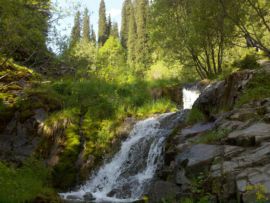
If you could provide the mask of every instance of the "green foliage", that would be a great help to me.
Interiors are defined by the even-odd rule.
[[[84,12],[83,21],[83,37],[84,41],[89,42],[90,42],[91,38],[90,40],[90,21],[89,12],[87,8],[86,8]]]
[[[136,57],[136,70],[137,74],[142,75],[143,71],[149,66],[151,57],[150,56],[150,51],[148,33],[147,27],[148,19],[148,8],[149,10],[148,0],[137,0],[135,3],[136,11],[135,15],[136,20],[137,34],[135,49]]]
[[[98,54],[98,67],[102,69],[105,68],[109,68],[111,67],[117,69],[118,67],[118,69],[124,66],[125,64],[125,52],[119,40],[120,39],[114,38],[116,37],[111,36],[106,42],[103,47],[100,48]],[[108,73],[111,71],[107,71]]]
[[[236,106],[240,106],[244,104],[248,103],[254,100],[259,100],[265,98],[270,97],[270,85],[269,80],[270,74],[265,72],[259,72],[261,73],[256,73],[247,86],[243,93],[237,101],[236,104]]]
[[[80,71],[78,70],[83,70],[83,72],[87,72],[87,70],[90,70],[94,68],[96,63],[96,48],[94,43],[83,40],[81,40],[72,47],[67,56],[64,56],[64,58],[66,58],[69,64],[74,66],[77,70],[78,73]]]
[[[47,37],[48,23],[47,21],[49,16],[48,13],[50,2],[49,0],[0,0],[0,48],[1,52],[4,56],[8,58],[12,57],[17,61],[26,62],[29,64],[37,63],[47,55],[46,40]]]
[[[134,8],[131,7],[130,9],[129,20],[129,27],[127,35],[128,37],[126,42],[124,43],[127,43],[128,51],[128,63],[130,66],[131,67],[135,67],[136,57],[136,48],[137,30],[135,16]]]
[[[148,116],[146,115],[151,115],[164,113],[169,112],[173,112],[177,110],[176,106],[169,100],[165,99],[161,99],[156,101],[152,101],[150,102],[145,104],[137,110],[137,113],[136,113],[138,117],[142,117],[143,118]]]
[[[268,201],[269,200],[267,196],[267,189],[265,185],[261,184],[258,184],[254,185],[247,185],[246,187],[246,191],[249,192],[255,192],[256,194],[256,202],[259,203],[263,203]]]
[[[18,168],[12,167],[0,162],[0,202],[10,203],[19,202],[32,202],[35,198],[43,196],[47,198],[51,197],[50,202],[60,202],[56,195],[47,183],[50,177],[50,173],[43,163],[40,162],[33,159],[30,159],[24,163],[22,167]]]
[[[101,0],[100,3],[99,13],[98,32],[98,41],[100,46],[102,46],[106,41],[108,39],[107,26],[106,13],[106,9],[104,0]]]
[[[221,140],[227,136],[230,132],[230,131],[226,129],[221,129],[223,130],[213,130],[205,133],[199,137],[196,141],[197,143],[212,144],[217,142]]]
[[[200,122],[204,122],[206,119],[204,115],[200,110],[196,108],[192,108],[188,114],[188,116],[186,122],[188,124],[194,124]]]
[[[132,7],[132,3],[131,0],[125,0],[123,4],[122,13],[122,17],[121,34],[121,43],[124,48],[127,48],[127,45],[129,37],[130,23],[129,24],[131,12]]]
[[[75,16],[74,20],[74,24],[71,32],[70,47],[71,48],[77,44],[80,40],[81,36],[81,15],[79,11],[78,11]]]
[[[257,69],[261,66],[260,65],[257,61],[258,61],[258,57],[254,54],[249,54],[245,56],[242,60],[236,61],[234,62],[233,66],[237,67],[241,69]]]

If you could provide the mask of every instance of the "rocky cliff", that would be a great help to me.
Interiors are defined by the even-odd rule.
[[[153,184],[152,190],[150,192],[150,198],[155,202],[164,199],[176,200],[188,198],[198,200],[203,199],[209,202],[249,202],[264,201],[270,199],[270,102],[270,98],[265,98],[261,95],[248,103],[241,104],[241,98],[248,88],[252,88],[252,84],[258,75],[269,77],[265,71],[244,71],[235,73],[228,77],[225,81],[217,82],[209,86],[201,95],[193,107],[199,110],[207,118],[199,123],[187,124],[182,124],[174,133],[168,141],[165,154],[165,163],[163,169],[159,172],[157,180]]]

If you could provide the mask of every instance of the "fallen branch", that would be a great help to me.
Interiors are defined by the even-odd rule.
[[[0,80],[4,78],[8,75],[8,73],[0,77]]]

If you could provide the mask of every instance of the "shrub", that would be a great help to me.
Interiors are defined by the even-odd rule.
[[[54,194],[53,190],[48,187],[47,182],[50,176],[50,172],[46,168],[43,163],[33,159],[30,159],[25,162],[21,168],[16,168],[12,167],[0,162],[0,202],[10,203],[19,202],[29,202],[33,201],[36,197],[44,195],[47,196],[52,196],[53,199],[50,200],[50,202],[58,202],[56,193]]]
[[[260,67],[260,64],[257,62],[258,58],[256,55],[252,54],[248,54],[241,60],[235,61],[233,65],[233,66],[237,67],[241,69],[256,69]]]

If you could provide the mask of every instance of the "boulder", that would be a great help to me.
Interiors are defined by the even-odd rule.
[[[184,138],[188,138],[196,136],[196,135],[201,134],[213,129],[215,127],[215,123],[198,123],[193,126],[188,128],[184,128],[181,132],[181,134]]]
[[[180,193],[180,188],[176,185],[172,183],[164,181],[158,180],[159,181],[155,181],[152,185],[149,192],[148,193],[150,202],[159,202],[163,200],[161,199],[175,199]]]
[[[222,146],[216,145],[198,144],[192,146],[183,152],[178,155],[177,154],[176,161],[178,165],[180,165],[185,161],[187,161],[187,165],[186,165],[188,170],[195,169],[201,169],[207,167],[205,168],[209,167],[214,159],[222,154]],[[201,166],[198,168],[197,167],[197,166]]]
[[[238,130],[234,131],[228,135],[227,141],[232,144],[242,146],[253,146],[261,143],[262,141],[270,139],[270,124],[264,123],[255,123],[249,127],[242,130]]]
[[[206,88],[195,103],[193,107],[198,109],[203,113],[209,118],[213,117],[215,113],[216,113],[223,109],[231,109],[234,105],[236,100],[239,96],[242,91],[248,83],[252,78],[254,73],[254,71],[248,70],[244,70],[246,71],[236,72],[229,76],[226,80],[217,82],[210,85]]]

